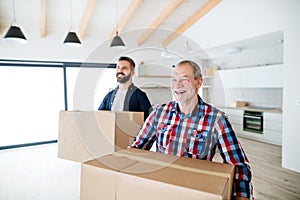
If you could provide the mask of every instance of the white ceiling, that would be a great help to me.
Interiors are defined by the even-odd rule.
[[[130,0],[95,0],[94,9],[88,22],[86,32],[83,39],[83,43],[89,37],[96,37],[109,39],[117,23],[116,16],[119,21],[127,11],[128,7],[132,1]],[[48,0],[46,10],[46,26],[47,32],[46,37],[52,34],[57,33],[65,35],[68,31],[71,24],[71,10],[72,12],[72,25],[76,30],[80,25],[81,21],[84,14],[85,8],[89,0]],[[15,16],[17,24],[20,26],[28,38],[33,39],[34,34],[40,31],[40,14],[41,0],[15,0]],[[120,33],[148,27],[151,23],[172,0],[144,0],[139,4],[138,8],[128,23]],[[179,7],[158,27],[162,29],[175,30],[193,14],[207,2],[207,0],[183,0]],[[13,8],[11,0],[0,0],[0,30],[2,34],[11,25],[13,18]],[[151,37],[155,37],[154,33]]]
[[[71,13],[72,15],[72,25],[75,30],[79,28],[87,3],[95,1],[94,9],[88,21],[87,27],[82,42],[84,43],[90,40],[102,43],[110,40],[114,29],[118,23],[116,19],[121,20],[122,16],[127,12],[127,8],[133,0],[48,0],[46,3],[46,36],[42,39],[46,41],[53,35],[61,35],[62,39],[67,33],[71,25]],[[120,35],[124,34],[125,38],[128,42],[132,40],[135,44],[140,36],[166,7],[172,0],[142,0],[132,17],[120,33]],[[15,0],[15,17],[17,23],[22,29],[29,41],[41,39],[40,33],[41,29],[41,2],[44,0]],[[209,0],[183,0],[176,10],[151,34],[148,40],[155,41],[160,44],[175,30],[205,4]],[[228,44],[211,48],[206,50],[210,57],[220,56],[226,54],[226,49],[234,47],[240,48],[244,51],[249,51],[283,44],[278,41],[283,41],[283,32],[276,32],[270,34]],[[11,24],[13,19],[13,11],[12,0],[0,0],[0,32],[3,36]],[[176,47],[172,48],[178,52],[182,52],[179,48],[184,49],[185,42],[192,39],[185,37],[174,40]],[[201,48],[190,40],[190,44],[194,52],[191,56],[195,55],[199,56],[203,53]],[[131,33],[126,35],[129,31]]]

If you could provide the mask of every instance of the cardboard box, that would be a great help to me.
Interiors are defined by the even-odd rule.
[[[143,123],[144,116],[142,112],[122,112],[116,113],[109,111],[61,111],[59,115],[59,124],[58,147],[58,157],[61,158],[79,162],[84,162],[121,149],[126,148],[130,145],[134,137],[135,137]]]
[[[139,200],[141,199],[146,200],[161,199],[165,200],[182,199],[186,200],[205,199],[231,199],[233,176],[234,178],[234,166],[226,164],[181,157],[134,149],[128,149],[112,154],[106,155],[100,158],[89,161],[82,164],[81,175],[81,185],[80,200],[87,200],[101,199],[110,200]]]

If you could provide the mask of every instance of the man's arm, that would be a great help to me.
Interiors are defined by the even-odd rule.
[[[149,114],[151,111],[151,104],[149,99],[148,98],[146,93],[141,91],[140,97],[139,100],[140,109],[143,113],[144,111],[144,120],[146,120],[149,115]]]
[[[223,159],[224,163],[233,164],[235,167],[234,190],[233,189],[234,194],[237,198],[244,197],[250,199],[253,195],[253,193],[251,181],[252,175],[248,159],[241,145],[237,139],[236,135],[232,127],[227,118],[223,115],[217,122],[216,128],[219,134],[218,137],[218,147],[220,154]]]
[[[109,92],[104,98],[101,103],[98,109],[99,110],[111,110],[111,108],[109,104],[111,103],[110,100],[111,102],[110,98],[111,100],[111,92]]]
[[[129,147],[134,148],[149,150],[150,150],[156,138],[156,129],[154,124],[155,112],[156,111],[152,111],[148,118],[146,120],[132,143]]]

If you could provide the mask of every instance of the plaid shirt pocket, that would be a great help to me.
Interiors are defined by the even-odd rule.
[[[172,139],[173,128],[172,125],[164,124],[160,124],[157,130],[157,139],[158,137],[157,143],[159,151],[165,153],[166,149],[167,150],[170,143]]]
[[[199,130],[194,130],[192,135],[191,136],[190,141],[187,148],[186,148],[188,156],[188,157],[195,158],[199,158],[199,154],[202,146],[203,146],[203,143],[206,139],[207,135],[208,134],[204,132]]]

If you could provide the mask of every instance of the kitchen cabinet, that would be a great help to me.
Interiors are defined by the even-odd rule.
[[[217,76],[219,76],[221,82],[218,85],[225,88],[230,88],[247,87],[247,75],[244,69],[232,69],[228,70],[220,70],[216,72]]]
[[[277,145],[281,146],[282,144],[282,113],[278,112],[270,112],[264,111],[263,114],[263,133],[261,134],[243,130],[243,119],[244,109],[232,108],[223,108],[223,107],[219,109],[226,113],[231,124],[235,132],[238,136],[240,136],[259,141]]]
[[[281,146],[282,142],[282,113],[269,112],[265,111],[264,113],[263,111],[263,133],[257,133],[243,130],[240,132],[238,132],[241,136],[267,143]]]
[[[263,131],[264,138],[267,142],[278,145],[281,145],[282,143],[282,114],[280,113],[278,113],[264,112],[264,133]]]
[[[222,86],[225,88],[274,88],[283,87],[283,67],[282,63],[277,65],[272,65],[257,67],[239,69],[221,70],[217,71],[217,73],[220,78],[222,82]]]
[[[243,115],[244,111],[239,109],[234,109],[227,108],[223,109],[220,109],[225,112],[228,118],[228,119],[232,126],[234,130],[237,134],[241,134],[243,131]]]

